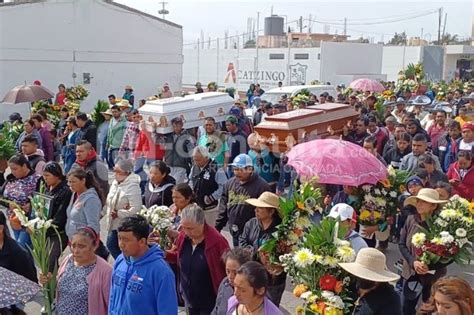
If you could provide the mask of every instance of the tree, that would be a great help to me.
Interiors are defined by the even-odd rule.
[[[465,41],[459,39],[459,36],[456,34],[452,35],[449,33],[447,33],[442,36],[441,42],[438,42],[437,40],[433,42],[433,44],[437,45],[441,45],[448,44],[446,45],[461,44],[465,42]]]
[[[403,33],[395,33],[393,37],[388,43],[388,45],[394,45],[398,46],[402,45],[406,45],[407,41],[407,36],[405,32],[401,32]]]
[[[256,46],[256,41],[254,40],[248,40],[246,43],[245,41],[244,48],[255,48]]]

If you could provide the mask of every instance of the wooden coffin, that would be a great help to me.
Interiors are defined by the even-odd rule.
[[[157,124],[155,129],[157,133],[164,134],[172,132],[171,120],[176,117],[182,118],[186,129],[202,126],[205,117],[214,117],[217,123],[224,121],[227,114],[235,102],[227,93],[215,92],[199,93],[182,97],[176,97],[147,101],[145,105],[138,109],[147,124],[147,130],[152,131],[152,125]]]
[[[337,137],[342,133],[342,129],[349,121],[353,122],[359,114],[349,105],[333,103],[326,103],[319,105],[314,105],[304,109],[300,109],[266,117],[264,122],[261,123],[253,128],[260,138],[269,148],[273,153],[284,153],[294,145],[308,140],[321,139],[329,137]]]

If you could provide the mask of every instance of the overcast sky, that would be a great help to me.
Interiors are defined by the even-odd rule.
[[[438,27],[438,13],[400,21],[394,20],[407,18],[443,7],[443,18],[447,12],[446,33],[457,34],[462,38],[470,37],[472,29],[474,12],[473,1],[458,1],[448,0],[437,2],[428,0],[420,1],[367,0],[363,1],[348,0],[344,1],[332,0],[289,0],[285,1],[247,0],[164,0],[169,3],[165,6],[170,13],[165,18],[183,26],[184,43],[196,42],[203,30],[206,38],[223,38],[226,30],[232,35],[246,32],[248,16],[256,18],[258,10],[260,13],[260,29],[263,29],[263,18],[271,14],[272,6],[274,14],[287,15],[289,21],[296,21],[301,14],[305,20],[303,25],[307,25],[311,13],[313,22],[311,26],[313,32],[323,32],[325,23],[342,24],[345,16],[348,20],[348,33],[353,38],[358,38],[362,35],[367,38],[374,37],[375,42],[382,40],[386,42],[392,37],[395,32],[406,32],[409,37],[420,36],[423,27],[424,38],[428,40],[436,40]],[[154,15],[162,8],[159,0],[115,0],[119,2]],[[342,34],[343,25],[330,25],[330,33]],[[394,21],[390,23],[373,24],[381,21]],[[291,27],[296,28],[296,23],[291,23]]]

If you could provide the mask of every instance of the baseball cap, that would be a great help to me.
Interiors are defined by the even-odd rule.
[[[253,163],[251,158],[249,155],[245,154],[240,154],[234,158],[233,163],[229,164],[235,168],[240,168],[253,167]]]
[[[352,220],[353,222],[357,222],[357,216],[354,210],[350,205],[344,203],[340,203],[333,206],[330,211],[329,216],[335,219],[340,219],[341,221]]]
[[[406,185],[415,184],[422,186],[423,186],[423,182],[421,178],[419,176],[413,175],[414,176],[410,176],[406,181]]]

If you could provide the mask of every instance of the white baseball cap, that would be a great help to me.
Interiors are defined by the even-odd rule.
[[[340,219],[341,221],[352,220],[353,222],[357,222],[357,215],[353,208],[349,205],[344,203],[340,203],[338,204],[337,204],[332,207],[328,216],[333,218],[336,219]]]

